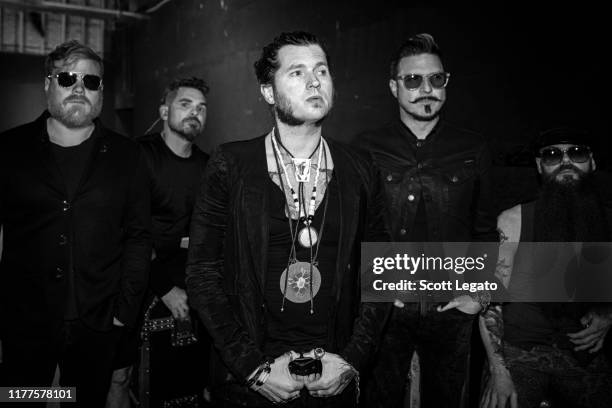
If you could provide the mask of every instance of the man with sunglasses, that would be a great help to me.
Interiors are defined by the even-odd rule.
[[[103,61],[93,50],[75,41],[59,44],[48,56],[45,63],[47,75],[43,85],[49,108],[35,121],[10,130],[0,135],[0,222],[4,230],[4,249],[0,267],[0,335],[2,339],[5,377],[1,379],[1,386],[50,386],[58,364],[61,386],[75,387],[78,407],[104,407],[117,345],[125,326],[133,326],[137,319],[147,284],[150,255],[150,202],[146,163],[136,143],[105,128],[97,118],[101,112],[103,97]]]
[[[481,406],[486,408],[521,407],[539,407],[546,400],[551,407],[612,407],[612,366],[601,350],[610,348],[605,339],[612,324],[612,306],[608,303],[540,303],[510,302],[491,307],[484,313],[480,329],[489,360],[488,380],[482,397]],[[533,289],[536,276],[545,276],[550,262],[538,266],[543,255],[533,255],[528,247],[518,246],[518,242],[568,242],[572,244],[578,242],[609,242],[611,237],[612,210],[604,204],[594,173],[596,165],[586,132],[567,128],[555,128],[542,133],[537,139],[534,147],[536,168],[541,177],[541,187],[536,200],[510,208],[499,215],[498,226],[501,236],[500,254],[496,274],[508,289],[511,299],[525,296],[527,283]],[[583,285],[594,275],[583,269],[577,269],[578,279]],[[562,279],[566,288],[569,281],[566,274]]]
[[[398,119],[383,128],[360,135],[355,142],[369,151],[382,172],[386,188],[387,206],[387,225],[395,241],[415,242],[474,241],[497,241],[491,183],[489,179],[490,153],[482,137],[472,132],[453,125],[440,118],[446,99],[446,87],[450,78],[442,63],[440,50],[431,35],[424,33],[413,36],[402,45],[391,63],[389,87],[398,104]],[[417,349],[421,368],[421,401],[424,407],[458,407],[465,382],[472,324],[477,313],[481,310],[484,297],[462,296],[443,306],[423,298],[419,303],[407,304],[397,301],[383,340],[368,391],[368,407],[401,407],[413,353]],[[428,278],[414,275],[415,280]]]

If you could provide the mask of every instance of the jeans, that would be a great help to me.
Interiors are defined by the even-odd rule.
[[[451,408],[459,407],[463,388],[467,374],[471,332],[475,316],[466,314],[454,309],[444,312],[436,312],[437,304],[430,303],[419,311],[419,304],[412,303],[400,308],[394,307],[387,329],[383,336],[382,344],[374,360],[376,362],[370,377],[366,379],[366,407],[382,407],[397,408],[403,405],[413,351],[417,351],[420,359],[421,387],[420,399],[422,408]]]

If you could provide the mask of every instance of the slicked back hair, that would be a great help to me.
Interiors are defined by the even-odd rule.
[[[201,92],[205,97],[209,91],[209,86],[203,79],[195,77],[190,77],[188,78],[177,78],[171,81],[169,85],[165,89],[162,96],[161,100],[161,104],[170,104],[170,99],[174,98],[178,89],[182,87],[195,89]]]
[[[75,40],[70,40],[59,45],[50,53],[47,56],[45,62],[45,67],[46,75],[51,75],[58,66],[70,65],[78,60],[85,59],[94,61],[100,66],[100,75],[103,76],[104,72],[104,67],[102,58],[88,46],[82,44]]]
[[[270,43],[263,48],[261,56],[254,64],[255,72],[260,85],[267,85],[273,83],[274,75],[280,66],[278,55],[279,50],[284,46],[291,45],[302,46],[317,45],[321,47],[325,54],[327,59],[328,65],[330,64],[330,59],[325,45],[312,33],[301,31],[283,32]]]
[[[400,46],[390,64],[390,79],[396,79],[398,72],[398,65],[402,58],[423,54],[430,54],[435,55],[442,59],[442,55],[440,49],[434,39],[433,36],[427,33],[420,33],[410,38]]]

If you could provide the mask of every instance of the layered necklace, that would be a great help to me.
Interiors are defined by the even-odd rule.
[[[319,232],[313,225],[317,194],[317,187],[321,170],[322,159],[325,159],[325,186],[328,186],[327,163],[327,144],[322,136],[316,148],[307,159],[297,158],[283,145],[277,128],[275,128],[271,138],[276,165],[278,170],[281,190],[285,196],[285,182],[290,193],[292,204],[285,198],[285,207],[287,214],[292,243],[287,265],[280,278],[280,287],[283,297],[281,308],[283,312],[286,298],[295,303],[304,303],[310,301],[310,313],[314,314],[313,300],[320,288],[321,282],[321,275],[317,267],[318,263],[317,258],[326,218],[328,199],[328,194],[324,196],[323,214]],[[306,208],[304,185],[310,181],[311,160],[318,149],[318,156],[308,209]],[[291,181],[287,165],[283,162],[280,146],[288,153],[293,162],[297,184],[297,193]],[[310,262],[297,261],[296,240],[302,247],[310,249]],[[294,229],[291,212],[293,208],[297,217],[297,222]]]

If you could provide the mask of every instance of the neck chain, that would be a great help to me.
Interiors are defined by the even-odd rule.
[[[318,145],[322,147],[319,152],[315,178],[310,204],[308,211],[308,217],[304,217],[304,205],[303,182],[298,180],[300,197],[296,194],[289,178],[287,168],[284,163],[282,167],[286,183],[290,189],[296,212],[299,216],[298,223],[294,231],[289,205],[285,198],[285,207],[287,211],[290,233],[292,241],[287,267],[281,276],[280,283],[283,298],[280,312],[284,311],[285,301],[288,297],[291,302],[300,303],[310,301],[310,313],[314,314],[313,300],[320,287],[321,277],[318,267],[317,257],[326,217],[329,193],[324,198],[324,204],[323,215],[319,234],[311,223],[314,217],[316,198],[316,189],[321,167],[322,157],[325,153],[325,169],[327,168],[326,142],[321,138]],[[310,262],[297,262],[296,238],[302,246],[310,249]],[[280,174],[282,157],[276,139],[279,134],[277,128],[271,138],[277,168]],[[279,173],[279,178],[283,195],[285,191],[283,178]],[[298,232],[298,225],[301,220],[305,226]],[[328,176],[325,170],[325,183],[329,184]],[[313,247],[316,243],[316,247],[313,254]]]

